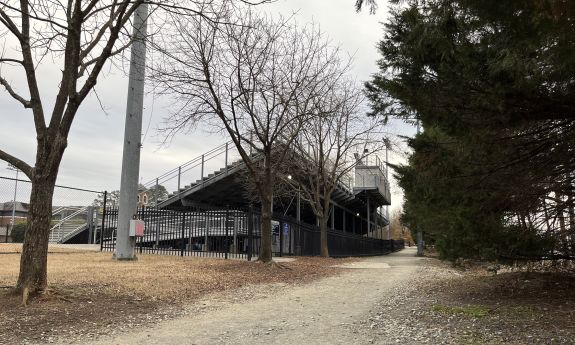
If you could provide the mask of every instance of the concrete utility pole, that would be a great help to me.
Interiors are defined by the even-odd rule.
[[[131,49],[131,54],[129,78],[129,85],[126,116],[120,194],[116,247],[114,254],[114,259],[121,260],[135,260],[135,237],[129,237],[129,223],[136,211],[140,160],[143,103],[146,53],[146,45],[148,8],[148,4],[142,3],[136,10],[134,15],[133,36],[133,41]]]
[[[424,254],[423,249],[423,234],[418,224],[417,229],[417,255],[418,257],[422,257]],[[420,128],[419,119],[417,122],[417,133],[419,136],[420,132]]]

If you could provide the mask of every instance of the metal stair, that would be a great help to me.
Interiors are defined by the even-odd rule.
[[[86,221],[88,214],[89,206],[86,207],[60,207],[54,210],[52,214],[53,218],[59,216],[60,214],[61,218],[50,228],[49,243],[62,243],[84,230],[88,227],[88,222]],[[67,216],[62,217],[65,213],[70,212]]]

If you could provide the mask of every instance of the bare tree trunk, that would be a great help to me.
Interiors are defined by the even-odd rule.
[[[272,261],[272,242],[271,244],[272,228],[271,224],[272,218],[272,211],[273,189],[271,176],[271,172],[266,171],[265,182],[263,188],[264,195],[260,196],[261,204],[261,249],[258,260],[264,262],[268,262]]]
[[[573,199],[572,195],[569,194],[567,199],[568,217],[569,217],[567,229],[569,239],[570,239],[569,243],[568,248],[569,251],[567,255],[571,255],[573,254],[573,250],[575,247],[575,231],[574,227],[575,217],[575,209],[573,205]]]
[[[52,202],[56,176],[42,177],[32,179],[32,188],[30,200],[30,207],[24,243],[21,256],[20,271],[16,289],[22,293],[24,305],[28,298],[29,294],[44,290],[47,285],[47,258],[50,224],[52,213]]]
[[[324,212],[323,216],[321,217],[320,218],[320,256],[323,257],[329,257],[328,238],[328,228],[327,224],[328,222],[329,212]]]

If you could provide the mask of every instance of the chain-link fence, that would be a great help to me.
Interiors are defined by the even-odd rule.
[[[57,185],[54,190],[50,239],[51,243],[94,243],[96,236],[102,196],[100,192]],[[0,242],[18,242],[22,241],[28,215],[30,195],[32,186],[31,182],[27,180],[5,177],[0,177]]]

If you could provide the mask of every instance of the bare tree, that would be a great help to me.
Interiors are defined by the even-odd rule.
[[[271,223],[273,199],[273,188],[276,181],[277,173],[298,133],[311,113],[311,96],[326,88],[325,82],[337,52],[314,26],[298,27],[289,20],[277,20],[248,10],[232,11],[228,8],[223,10],[217,24],[199,17],[174,18],[177,34],[164,39],[164,59],[156,66],[153,73],[161,90],[174,96],[178,109],[166,121],[164,129],[168,137],[199,122],[216,121],[232,139],[256,188],[261,209],[262,248],[258,259],[264,262],[271,261]]]
[[[315,95],[312,108],[314,114],[300,133],[291,152],[292,156],[284,172],[284,177],[289,177],[289,182],[299,191],[302,198],[308,202],[319,222],[320,230],[320,256],[329,257],[327,224],[332,210],[332,195],[337,188],[350,189],[348,177],[358,162],[365,158],[367,154],[376,154],[385,146],[379,135],[382,124],[376,119],[367,117],[360,109],[364,99],[360,88],[351,80],[346,77],[349,67],[349,63],[336,62],[337,68],[334,68],[329,81],[327,92]]]
[[[395,239],[393,240],[404,239],[405,242],[410,244],[414,242],[410,232],[409,228],[402,223],[401,218],[403,212],[402,208],[396,208],[392,213],[390,218],[389,235],[389,239]]]
[[[23,303],[27,302],[28,294],[45,288],[47,284],[47,253],[54,186],[62,158],[67,145],[67,138],[75,117],[81,104],[93,90],[105,64],[115,56],[120,55],[131,43],[129,24],[133,13],[144,0],[93,0],[87,1],[71,0],[67,1],[49,0],[9,0],[0,2],[0,38],[4,39],[0,57],[0,84],[13,99],[31,112],[35,127],[37,143],[35,163],[31,164],[0,149],[0,158],[14,165],[29,177],[32,182],[28,227],[26,232],[21,259],[20,272],[16,288],[23,293]],[[189,16],[206,16],[204,10],[210,1],[193,1],[171,0],[154,3],[147,1],[153,13],[160,9],[167,13]],[[47,58],[53,64],[60,64],[61,75],[55,100],[51,102],[41,97],[40,82],[41,76],[37,75],[38,68]],[[6,77],[5,69],[12,69],[16,73],[22,73],[20,79],[26,81],[26,90],[21,90]]]

